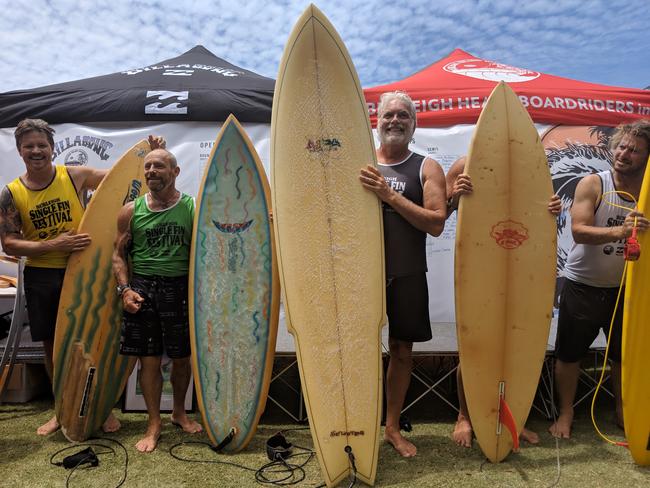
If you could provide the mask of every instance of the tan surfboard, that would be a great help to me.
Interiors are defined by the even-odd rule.
[[[538,382],[548,339],[556,277],[556,223],[546,208],[553,189],[545,154],[533,123],[515,93],[502,81],[493,91],[479,118],[468,155],[466,170],[473,182],[473,194],[461,198],[456,235],[455,270],[456,320],[461,369],[470,417],[478,443],[490,461],[499,462],[507,456],[524,425],[530,410]],[[499,419],[505,417],[508,406],[517,431],[513,437]]]
[[[146,189],[144,178],[144,157],[151,150],[147,141],[141,141],[126,152],[113,166],[91,198],[77,232],[90,234],[92,241],[87,248],[70,256],[66,270],[58,311],[54,348],[54,389],[56,413],[64,435],[71,441],[83,441],[100,427],[120,397],[134,363],[133,359],[119,354],[120,330],[122,308],[117,296],[111,260],[117,228],[117,214],[124,204],[135,199]]]
[[[625,431],[629,449],[635,463],[645,466],[650,465],[650,358],[647,353],[650,348],[650,300],[648,300],[648,291],[650,287],[650,232],[639,232],[638,239],[641,249],[641,255],[638,261],[630,261],[628,265],[625,292],[622,344],[622,395]],[[637,209],[645,215],[650,215],[650,172],[646,169]]]
[[[380,425],[382,381],[380,335],[385,315],[385,292],[381,208],[376,196],[363,189],[358,179],[360,168],[375,161],[374,146],[364,98],[353,64],[342,41],[331,24],[319,10],[311,4],[298,20],[286,45],[276,84],[273,109],[271,146],[273,219],[288,328],[295,340],[303,392],[306,402],[312,436],[324,479],[332,487],[354,471],[346,447],[354,454],[357,477],[373,485],[376,473]]]

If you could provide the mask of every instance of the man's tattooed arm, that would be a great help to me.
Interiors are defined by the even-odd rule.
[[[0,193],[0,239],[3,248],[7,254],[11,254],[10,250],[7,250],[8,245],[12,238],[22,238],[22,232],[21,234],[22,224],[20,214],[15,205],[11,193],[7,187],[5,186]]]

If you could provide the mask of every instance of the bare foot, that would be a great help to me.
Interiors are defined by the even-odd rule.
[[[549,431],[554,437],[561,438],[570,438],[572,422],[573,420],[573,411],[568,412],[564,413],[561,412],[555,423],[553,423],[549,429]]]
[[[529,443],[535,445],[539,443],[539,438],[538,434],[524,427],[521,432],[520,435],[520,439]]]
[[[202,432],[203,430],[202,426],[197,422],[191,419],[184,413],[178,416],[174,416],[172,413],[171,420],[172,424],[177,426],[181,428],[184,432],[192,434]]]
[[[456,444],[462,447],[471,448],[472,444],[472,434],[473,436],[472,426],[468,418],[461,414],[459,414],[454,429],[452,433],[452,437]]]
[[[114,416],[112,412],[111,412],[102,426],[103,433],[110,433],[118,431],[121,427],[120,421]]]
[[[38,435],[45,436],[55,432],[60,429],[60,425],[55,415],[47,422],[39,427],[38,426],[37,433]]]
[[[413,457],[417,454],[417,449],[412,443],[402,436],[399,430],[385,429],[384,440],[393,446],[394,449],[403,457],[408,458]]]
[[[152,425],[149,425],[146,432],[144,437],[137,442],[135,446],[139,452],[147,453],[151,452],[155,450],[160,436],[161,429],[161,425],[159,422]]]

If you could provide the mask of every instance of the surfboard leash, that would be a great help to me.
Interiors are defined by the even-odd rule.
[[[352,488],[356,484],[357,478],[357,470],[355,462],[355,457],[351,446],[347,445],[344,449],[345,453],[347,454],[349,463],[352,470],[352,478],[348,488]]]
[[[289,486],[298,484],[306,478],[305,466],[315,455],[315,450],[288,443],[280,430],[267,441],[267,455],[271,461],[256,469],[233,462],[216,459],[203,459],[192,457],[187,457],[177,454],[176,451],[184,446],[193,445],[207,446],[214,453],[219,454],[217,448],[204,441],[186,441],[180,442],[170,447],[169,453],[173,458],[184,462],[218,464],[232,466],[247,471],[255,473],[255,480],[260,483],[276,486]],[[307,458],[297,464],[289,462],[291,459]],[[300,452],[292,452],[293,448],[302,450]],[[287,430],[304,430],[304,428]]]
[[[58,467],[62,466],[71,470],[66,478],[66,488],[70,487],[70,480],[73,474],[79,469],[85,469],[98,466],[99,462],[98,456],[109,454],[117,455],[116,450],[110,446],[99,442],[85,442],[76,444],[57,450],[50,458],[50,464]],[[118,488],[124,484],[127,478],[128,470],[128,451],[122,443],[115,439],[104,437],[95,438],[96,441],[108,441],[116,444],[122,449],[125,457],[123,475],[115,488]],[[55,462],[54,460],[59,454],[74,449],[78,449],[86,445],[86,449],[66,457],[61,461]],[[94,452],[92,447],[101,447],[107,450]]]
[[[635,217],[631,236],[626,239],[624,251],[624,256],[625,262],[615,305],[610,324],[602,367],[600,377],[593,395],[591,405],[591,417],[595,430],[602,439],[611,444],[623,447],[628,447],[627,441],[614,441],[602,433],[597,424],[594,412],[596,399],[603,382],[609,351],[611,335],[627,273],[627,269],[629,261],[635,261],[639,259],[641,253],[641,249],[637,239],[637,218]],[[602,193],[601,199],[609,205],[629,211],[633,210],[628,207],[619,205],[604,198],[609,194],[619,194],[625,196],[634,202],[634,208],[637,208],[638,204],[637,199],[628,192],[617,190]]]
[[[629,211],[635,210],[638,206],[637,199],[631,194],[627,192],[619,190],[607,191],[601,195],[601,200],[611,206]],[[635,216],[631,235],[626,240],[624,247],[624,257],[625,261],[635,261],[639,259],[641,252],[641,248],[637,238],[637,217]],[[619,194],[628,198],[634,202],[634,208],[630,208],[613,202],[606,199],[604,197],[610,194]]]
[[[608,358],[611,337],[613,326],[616,316],[623,288],[623,284],[626,277],[628,261],[626,259],[623,271],[615,305],[611,320],[607,338],[605,352],[600,376],[593,395],[590,409],[592,422],[593,426],[600,437],[607,442],[611,444],[623,447],[628,447],[628,443],[624,441],[614,441],[602,433],[597,424],[594,411],[596,399],[603,382]]]

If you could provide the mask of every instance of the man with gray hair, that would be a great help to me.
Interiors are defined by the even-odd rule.
[[[564,270],[566,279],[560,297],[558,327],[555,348],[555,379],[558,391],[560,415],[549,430],[554,437],[569,438],[574,414],[573,406],[579,375],[580,361],[602,328],[607,336],[613,315],[609,353],[611,361],[611,375],[616,404],[617,423],[623,429],[623,417],[621,391],[622,301],[616,306],[624,265],[624,246],[634,227],[644,232],[650,224],[647,218],[637,211],[635,202],[639,195],[650,151],[650,121],[642,120],[634,123],[619,126],[609,142],[613,156],[613,164],[610,170],[586,176],[578,183],[571,212],[573,243]],[[626,194],[633,196],[634,202]]]
[[[389,346],[390,356],[386,380],[387,413],[384,439],[394,447],[402,457],[413,457],[417,451],[415,446],[401,435],[399,418],[411,378],[413,342],[424,342],[431,339],[426,274],[426,235],[439,236],[444,228],[446,216],[446,186],[444,173],[440,165],[433,159],[411,152],[408,147],[416,127],[416,110],[411,98],[405,93],[397,91],[382,94],[378,107],[377,128],[380,144],[376,152],[379,165],[378,169],[370,165],[360,171],[360,184],[377,195],[382,202],[384,225],[387,312],[389,323]]]

